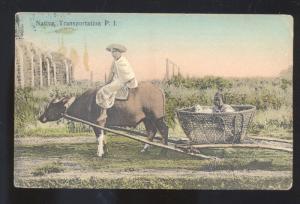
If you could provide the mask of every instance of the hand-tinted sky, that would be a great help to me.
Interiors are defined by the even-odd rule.
[[[165,59],[169,58],[181,67],[182,75],[197,76],[211,75],[240,77],[261,76],[275,76],[282,70],[292,65],[293,41],[293,20],[291,16],[283,15],[235,15],[157,14],[95,14],[31,13],[21,13],[20,17],[24,27],[24,38],[34,43],[43,49],[57,50],[60,44],[59,42],[63,35],[64,45],[68,51],[73,47],[78,53],[81,60],[85,43],[87,44],[90,65],[93,70],[95,79],[103,79],[104,73],[108,72],[112,59],[110,53],[105,50],[106,46],[112,43],[119,43],[124,45],[129,49],[125,54],[132,65],[138,78],[142,80],[146,79],[163,78],[165,71]],[[71,26],[75,30],[66,34],[60,34],[58,30],[68,26],[60,26],[60,20],[67,22],[81,22],[85,21],[101,22],[102,26]],[[77,79],[89,78],[89,74],[80,63],[76,68],[75,75]],[[37,22],[55,22],[55,26],[40,26]],[[104,26],[105,20],[109,21],[110,25]]]

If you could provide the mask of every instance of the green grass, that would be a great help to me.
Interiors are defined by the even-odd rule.
[[[293,112],[291,108],[287,107],[282,107],[278,110],[270,109],[266,111],[257,111],[254,119],[252,123],[249,128],[248,132],[252,133],[257,134],[271,135],[272,137],[276,137],[284,139],[292,139],[293,123]]]
[[[70,133],[67,129],[63,127],[64,128],[39,128],[27,130],[21,134],[17,134],[16,137],[65,137],[82,136],[94,136],[94,133],[92,132],[80,132]]]
[[[17,179],[15,182],[15,186],[45,188],[93,188],[100,189],[98,188],[111,189],[181,189],[224,189],[228,190],[233,189],[251,189],[264,190],[262,189],[275,190],[281,189],[288,190],[291,186],[291,178],[287,176],[282,178],[278,177],[274,178],[270,177],[249,177],[245,176],[235,177],[230,176],[222,178],[196,177],[191,176],[184,178],[157,177],[149,176],[148,177],[144,177],[109,179],[104,179],[93,177],[86,179],[75,178],[69,179],[51,179],[41,178],[33,180],[21,180]]]
[[[47,164],[40,165],[32,164],[30,172],[33,177],[27,176],[25,177],[15,176],[15,184],[20,187],[65,188],[159,188],[174,189],[178,188],[197,189],[287,189],[290,185],[293,179],[289,175],[272,177],[268,176],[251,176],[241,175],[235,176],[233,171],[283,171],[292,172],[292,154],[284,152],[269,150],[237,149],[206,149],[201,152],[208,155],[213,155],[223,159],[219,161],[209,160],[202,160],[178,153],[169,151],[166,156],[160,155],[161,148],[151,147],[150,152],[146,154],[139,153],[144,144],[121,137],[109,136],[108,141],[109,155],[101,160],[96,154],[97,143],[60,144],[26,145],[15,145],[15,159],[20,158],[24,160],[38,161],[43,160]],[[125,173],[137,173],[144,170],[153,171],[172,171],[179,172],[183,171],[198,172],[220,172],[225,171],[229,172],[213,177],[193,177],[193,174],[182,176],[173,175],[167,176],[154,176],[150,174],[141,176],[127,176],[119,178],[107,178],[95,177],[81,178],[80,174],[86,174],[83,172],[109,172],[117,175],[121,175]],[[63,172],[67,173],[74,170],[74,165],[80,170],[74,178],[55,178],[55,173]],[[50,179],[46,175],[53,175]],[[70,138],[76,140],[76,137]]]
[[[291,170],[292,163],[291,154],[283,152],[270,150],[233,149],[208,149],[201,151],[205,154],[212,155],[225,159],[217,163],[215,161],[205,160],[201,160],[182,154],[169,151],[167,156],[160,155],[160,148],[152,147],[150,152],[146,154],[140,154],[140,151],[143,146],[143,144],[121,137],[109,137],[108,140],[109,154],[107,158],[101,159],[96,156],[97,143],[61,144],[36,145],[16,146],[15,153],[16,157],[24,157],[33,158],[42,157],[40,158],[54,157],[63,158],[67,160],[72,160],[88,169],[102,169],[117,170],[134,169],[134,170],[147,168],[156,169],[175,169],[198,170],[211,170],[215,171],[222,170],[247,170],[251,169],[264,170]],[[77,140],[75,136],[73,140]],[[212,169],[211,167],[216,167]]]
[[[72,129],[68,128],[68,121],[64,120],[61,119],[61,120],[53,122],[43,123],[38,122],[34,125],[29,125],[22,129],[22,131],[18,131],[15,135],[15,137],[59,137],[78,136],[89,136],[94,135],[93,131],[81,131],[75,132],[77,131],[72,131]],[[83,127],[83,124],[76,123],[76,127],[77,126]],[[85,126],[85,130],[88,130],[87,126]]]
[[[36,168],[32,171],[32,175],[35,176],[43,176],[47,174],[63,172],[64,170],[64,169],[59,162],[52,162],[54,163],[47,164]]]

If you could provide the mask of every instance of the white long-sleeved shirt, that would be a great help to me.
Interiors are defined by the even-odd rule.
[[[137,85],[137,83],[135,78],[135,74],[130,64],[126,58],[127,57],[121,56],[118,60],[114,60],[111,66],[111,69],[109,77],[109,81],[114,80],[119,80],[124,84],[130,81],[131,82],[126,85],[130,88],[135,88]]]

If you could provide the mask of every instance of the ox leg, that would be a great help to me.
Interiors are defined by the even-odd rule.
[[[161,119],[155,120],[155,125],[158,130],[162,136],[162,140],[163,138],[162,142],[163,144],[168,145],[168,135],[169,129],[164,120],[164,118],[159,118]]]
[[[104,153],[104,147],[103,149],[104,144],[103,139],[104,135],[102,130],[98,128],[94,128],[94,130],[96,137],[96,141],[98,145],[97,148],[97,156],[102,157],[103,157]]]
[[[96,139],[98,144],[97,149],[97,155],[102,158],[103,157],[106,155],[107,155],[108,151],[106,138],[103,130],[102,130],[98,128],[94,128],[95,136],[96,134]],[[97,123],[101,126],[104,126],[102,122],[101,124]]]
[[[168,145],[168,135],[169,129],[164,120],[164,118],[159,118],[161,119],[155,120],[155,125],[158,130],[160,133],[162,137],[162,142],[164,145]],[[162,149],[161,152],[162,155],[166,155],[167,154],[167,150],[166,149]]]
[[[102,129],[101,132],[98,138],[97,137],[98,145],[97,150],[97,154],[99,157],[103,157],[104,153],[104,146],[103,148],[104,144],[104,134]]]
[[[157,133],[157,129],[153,123],[149,119],[145,118],[143,122],[145,126],[147,132],[148,138],[149,141],[153,141],[154,138],[156,133]],[[143,149],[141,151],[142,153],[147,152],[150,146],[149,144],[145,144]]]

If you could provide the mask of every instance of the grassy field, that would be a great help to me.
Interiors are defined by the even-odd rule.
[[[149,189],[156,188],[181,189],[288,189],[292,182],[292,157],[290,153],[270,150],[236,149],[205,149],[202,153],[219,157],[220,161],[196,159],[192,157],[168,151],[167,156],[161,156],[159,148],[152,147],[150,152],[146,154],[139,153],[144,144],[121,137],[108,135],[109,149],[109,155],[105,158],[101,159],[96,156],[96,148],[97,144],[94,137],[90,136],[38,137],[22,137],[15,140],[15,186],[20,187],[51,188],[142,188]]]
[[[167,189],[290,189],[292,182],[292,154],[273,150],[255,149],[204,149],[202,153],[219,157],[222,160],[201,160],[169,151],[166,156],[160,155],[160,149],[153,146],[148,154],[140,154],[143,144],[121,137],[108,134],[109,155],[101,160],[96,155],[97,143],[92,131],[86,126],[64,120],[43,124],[37,122],[36,117],[41,109],[51,97],[66,95],[78,95],[88,88],[86,84],[76,84],[72,86],[51,87],[47,89],[25,89],[16,91],[15,112],[15,146],[14,183],[16,187],[35,188],[133,188],[154,189],[158,188]],[[219,87],[223,88],[227,104],[252,104],[257,106],[256,116],[247,133],[258,136],[265,136],[284,139],[292,139],[293,125],[292,90],[291,80],[273,79],[230,79],[214,78],[192,79],[175,78],[167,83],[155,82],[165,90],[167,101],[167,118],[171,137],[181,137],[185,135],[176,121],[174,109],[197,104],[210,105],[214,94]]]

